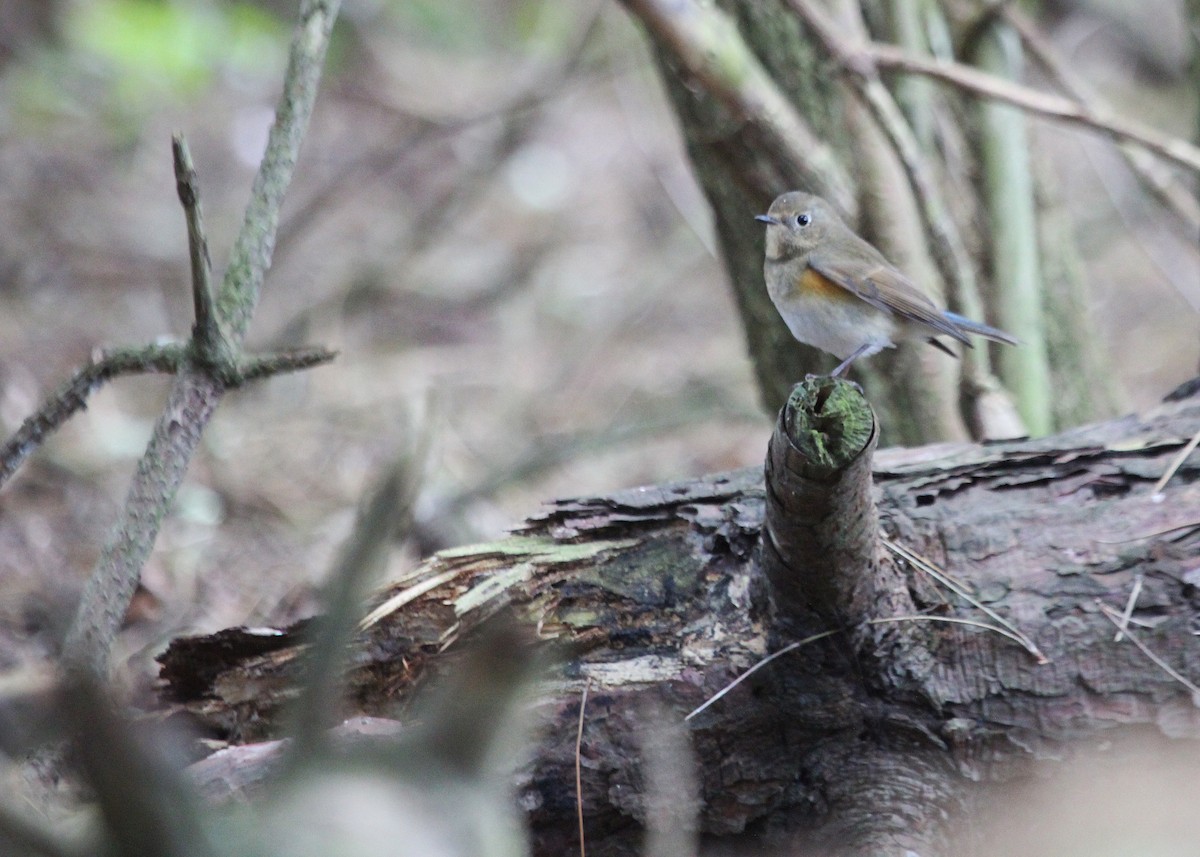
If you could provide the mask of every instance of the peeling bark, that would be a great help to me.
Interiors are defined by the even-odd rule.
[[[997,630],[944,621],[996,622],[890,551],[878,556],[879,574],[900,580],[914,613],[815,641],[771,662],[688,723],[701,783],[700,828],[712,843],[796,844],[852,855],[945,854],[946,823],[985,796],[988,782],[1009,781],[1070,753],[1070,744],[1126,727],[1156,730],[1171,739],[1200,738],[1200,716],[1189,692],[1127,638],[1131,634],[1185,677],[1200,678],[1200,645],[1194,633],[1200,608],[1200,461],[1186,462],[1157,499],[1151,487],[1200,424],[1200,399],[1193,397],[1125,418],[1040,439],[984,445],[947,444],[878,452],[872,462],[880,529],[890,540],[953,575],[981,602],[1037,643],[1046,663]],[[538,855],[575,852],[575,733],[583,684],[591,680],[582,746],[583,800],[590,856],[638,854],[642,813],[638,726],[647,694],[682,718],[766,655],[822,626],[795,627],[774,621],[758,549],[766,502],[759,469],[746,469],[686,482],[556,502],[507,540],[441,552],[383,594],[366,623],[349,681],[354,713],[403,717],[411,688],[452,660],[455,641],[489,615],[506,607],[574,652],[538,704],[548,723],[520,779]],[[299,650],[297,628],[274,634],[236,630],[175,642],[162,657],[163,698],[233,744],[273,737],[281,703],[292,697]],[[1136,577],[1143,583],[1126,640],[1114,642],[1115,627],[1101,608],[1123,611]]]

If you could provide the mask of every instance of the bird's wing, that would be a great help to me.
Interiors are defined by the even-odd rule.
[[[808,262],[810,268],[824,278],[879,309],[912,321],[923,323],[970,346],[970,341],[962,330],[946,317],[936,305],[895,268],[888,264],[854,260],[848,263],[831,264],[822,259],[820,253],[811,253]]]

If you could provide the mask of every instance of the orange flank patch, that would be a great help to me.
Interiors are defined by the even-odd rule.
[[[855,298],[850,292],[823,275],[810,268],[805,268],[799,282],[800,292],[810,296],[819,296],[833,300],[845,300]]]

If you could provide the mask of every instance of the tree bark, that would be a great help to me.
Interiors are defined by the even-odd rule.
[[[637,733],[647,696],[681,719],[771,652],[818,632],[830,632],[771,662],[688,722],[701,783],[700,827],[708,843],[806,846],[846,855],[947,854],[947,821],[983,799],[989,782],[1013,780],[1069,753],[1072,742],[1120,727],[1145,727],[1176,739],[1200,738],[1200,713],[1179,677],[1200,678],[1200,646],[1195,636],[1200,461],[1185,462],[1158,497],[1151,488],[1200,424],[1200,399],[1194,397],[1044,439],[983,445],[949,444],[878,452],[872,466],[880,532],[891,547],[873,554],[872,584],[895,593],[894,606],[784,621],[771,603],[772,581],[762,572],[760,539],[768,493],[757,468],[555,503],[506,540],[439,553],[381,595],[365,626],[348,680],[354,713],[403,717],[412,687],[447,660],[443,652],[488,616],[505,607],[573,652],[537,704],[546,724],[520,780],[538,854],[559,855],[576,851],[575,738],[584,684],[590,684],[582,741],[582,796],[589,855],[638,855],[643,814]],[[207,637],[176,640],[162,657],[163,698],[233,744],[274,736],[281,706],[295,694],[300,628],[275,633],[232,629]],[[1136,579],[1142,584],[1124,640],[1115,642],[1112,617],[1124,610]],[[917,565],[953,574],[974,604],[947,590]],[[1164,661],[1178,676],[1150,661],[1146,649]]]
[[[827,371],[837,362],[794,340],[771,303],[763,283],[763,227],[754,221],[754,215],[764,213],[777,194],[802,187],[827,195],[832,191],[815,185],[804,172],[805,162],[783,155],[766,141],[760,128],[735,114],[705,87],[691,85],[691,76],[681,69],[677,51],[660,39],[654,39],[652,47],[668,95],[678,116],[691,164],[713,211],[715,233],[743,323],[764,407],[770,412],[779,410],[794,383],[821,366]],[[797,17],[775,0],[758,3],[722,2],[719,7],[736,26],[728,41],[744,39],[744,44],[819,137],[834,151],[845,146],[845,132],[840,123],[840,90],[824,59],[817,53]],[[625,5],[645,23],[647,15],[642,3],[625,0]]]

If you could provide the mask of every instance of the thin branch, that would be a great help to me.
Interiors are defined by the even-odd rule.
[[[102,384],[121,375],[155,373],[176,374],[184,364],[188,350],[182,344],[171,344],[102,350],[47,399],[0,448],[0,487],[8,480],[28,456],[39,447],[50,433],[56,430],[77,412],[86,408],[88,398]]]
[[[999,5],[998,11],[1020,36],[1030,53],[1043,68],[1057,87],[1094,114],[1101,115],[1109,110],[1108,106],[1063,60],[1050,42],[1027,15],[1013,3]],[[1157,161],[1144,146],[1126,142],[1119,145],[1120,151],[1130,168],[1146,188],[1183,222],[1190,236],[1200,232],[1200,204],[1162,163]]]
[[[179,374],[136,470],[118,520],[82,593],[77,613],[64,643],[63,658],[70,666],[98,676],[106,671],[110,649],[123,621],[145,563],[206,426],[227,389],[224,372],[200,365]],[[281,206],[315,100],[321,67],[340,0],[304,0],[293,38],[283,90],[263,160],[254,182],[243,226],[236,241],[217,302],[218,321],[227,330],[231,352],[240,347],[255,308],[272,251]]]
[[[231,377],[227,379],[228,386],[232,388],[276,375],[299,371],[327,363],[338,357],[338,352],[321,347],[315,347],[293,351],[272,353],[244,358]]]
[[[176,375],[188,362],[188,347],[181,344],[152,345],[102,350],[47,399],[0,448],[0,488],[4,485],[30,454],[42,445],[48,436],[80,411],[86,409],[89,397],[104,383],[122,375],[159,373]],[[337,353],[321,347],[295,351],[253,356],[231,370],[223,370],[225,385],[232,388],[275,375],[302,370],[326,363],[336,358]]]
[[[1036,114],[1068,123],[1080,125],[1114,138],[1138,144],[1158,156],[1200,174],[1200,149],[1184,140],[1167,135],[1141,123],[1111,115],[1108,111],[1084,105],[1070,99],[997,78],[960,63],[942,60],[932,60],[914,56],[895,46],[881,43],[872,43],[863,47],[861,53],[844,59],[859,66],[872,63],[881,68],[930,77],[986,98],[997,100]]]
[[[235,242],[217,301],[221,322],[226,325],[232,339],[238,344],[243,339],[258,301],[263,281],[271,262],[283,198],[291,181],[302,141],[314,104],[329,37],[341,0],[303,0],[300,21],[294,32],[282,95],[276,109],[276,118],[269,134],[266,151],[253,183],[243,225]]]
[[[189,148],[182,133],[172,135],[172,149],[177,192],[185,213],[191,270],[195,322],[193,332],[194,344],[202,351],[219,348],[221,337],[212,295],[211,278],[211,261],[204,226],[197,175]]]

